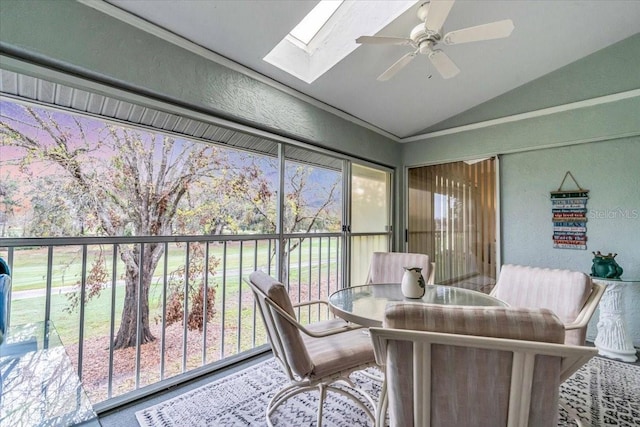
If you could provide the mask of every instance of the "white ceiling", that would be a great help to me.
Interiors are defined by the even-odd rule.
[[[412,48],[405,46],[362,45],[313,83],[307,84],[269,64],[262,59],[315,5],[318,1],[296,0],[107,0],[112,4],[259,73],[358,118],[400,138],[414,135],[435,124],[599,50],[635,34],[640,28],[640,0],[592,0],[573,1],[565,0],[487,1],[457,0],[444,26],[444,32],[509,18],[513,20],[515,28],[510,38],[441,47],[462,71],[450,80],[443,80],[423,55],[418,57],[389,81],[379,82],[375,78]],[[417,4],[377,34],[386,36],[407,37],[410,30],[419,23],[415,11],[421,2]],[[380,0],[370,1],[372,8]]]

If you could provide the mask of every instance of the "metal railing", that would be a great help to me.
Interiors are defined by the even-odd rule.
[[[318,233],[314,234],[284,236],[282,243],[286,249],[281,260],[277,259],[278,235],[103,237],[0,239],[0,255],[8,261],[12,271],[10,324],[20,324],[43,320],[53,320],[69,355],[93,403],[107,409],[111,402],[120,402],[135,398],[158,386],[184,379],[227,359],[239,357],[266,344],[266,335],[251,293],[242,279],[258,268],[277,278],[279,261],[284,265],[281,274],[293,301],[305,301],[324,298],[342,286],[343,236],[339,233]],[[114,348],[123,324],[127,319],[123,314],[124,304],[135,304],[135,344],[129,347]],[[158,254],[154,271],[135,270],[136,265],[144,265],[145,251]],[[324,318],[328,313],[310,311],[299,315],[308,321]],[[148,296],[148,333],[155,338],[146,343],[143,320]],[[137,264],[125,264],[125,250],[138,256]],[[143,279],[147,274],[152,276],[147,285]],[[374,239],[380,237],[366,236],[360,239]]]

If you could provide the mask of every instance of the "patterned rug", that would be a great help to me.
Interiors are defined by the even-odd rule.
[[[143,427],[194,426],[265,426],[265,409],[269,399],[288,381],[275,359],[271,359],[136,413],[139,424]],[[597,427],[613,426],[624,427],[640,426],[640,366],[627,364],[598,357],[594,357],[561,386],[561,395],[578,413],[586,425]],[[315,425],[318,396],[316,392],[309,392],[290,399],[281,406],[272,417],[274,426],[308,426]],[[350,400],[334,393],[329,393],[325,404],[323,425],[329,427],[371,426],[371,421]],[[360,373],[356,373],[351,376],[357,385],[377,399],[380,392],[380,384]],[[576,426],[575,422],[569,420],[565,411],[560,409],[559,426]]]

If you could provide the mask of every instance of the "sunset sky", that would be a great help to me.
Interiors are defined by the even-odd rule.
[[[97,119],[63,112],[32,107],[42,118],[49,114],[61,131],[69,135],[69,149],[87,148],[87,153],[82,155],[83,164],[91,164],[98,172],[103,168],[108,168],[112,160],[118,153],[118,144],[106,130],[107,122]],[[31,199],[41,188],[41,178],[49,176],[68,173],[59,166],[49,161],[30,160],[24,168],[19,167],[27,151],[23,148],[10,146],[6,136],[1,135],[0,146],[0,180],[18,181],[18,194],[12,197],[20,204],[14,208],[15,217],[27,217],[31,209]],[[54,142],[49,134],[27,113],[22,105],[2,100],[0,104],[0,120],[42,144],[54,146]],[[277,193],[277,162],[265,156],[224,147],[224,152],[228,155],[234,167],[243,167],[254,160],[261,167],[261,171],[271,184],[273,191]],[[308,180],[310,184],[308,190],[309,206],[322,205],[323,201],[321,193],[313,194],[318,189],[340,178],[341,172],[311,166]],[[127,129],[135,131],[147,150],[153,150],[159,158],[164,136],[141,129]],[[199,143],[183,139],[175,138],[172,147],[171,155],[176,156],[184,149]],[[286,177],[291,173],[298,163],[287,161]],[[85,133],[83,138],[74,120],[79,122]],[[285,191],[290,192],[290,182],[285,182]],[[342,188],[338,185],[338,195]]]

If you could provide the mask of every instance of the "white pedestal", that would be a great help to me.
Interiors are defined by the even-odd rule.
[[[634,362],[637,360],[636,351],[633,346],[624,315],[624,303],[623,294],[626,286],[640,283],[639,281],[619,280],[609,280],[601,278],[593,278],[593,281],[607,286],[599,305],[600,312],[599,320],[597,326],[597,335],[594,343],[598,349],[600,355],[611,358],[627,362]]]

